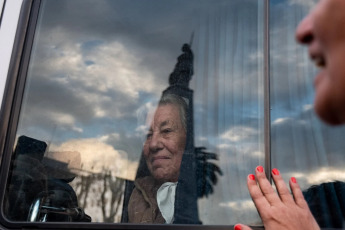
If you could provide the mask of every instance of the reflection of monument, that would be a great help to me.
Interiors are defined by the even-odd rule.
[[[169,86],[162,92],[162,97],[171,94],[177,95],[182,98],[187,103],[186,120],[186,131],[187,137],[183,156],[180,168],[179,177],[176,189],[173,222],[175,224],[202,224],[199,219],[197,202],[199,198],[213,193],[213,187],[217,182],[217,173],[221,175],[221,171],[218,166],[208,160],[217,160],[217,155],[213,153],[207,153],[205,147],[195,147],[194,142],[194,130],[193,107],[193,91],[188,87],[193,74],[193,53],[190,45],[184,44],[182,48],[182,53],[178,58],[173,71],[169,77]],[[134,185],[132,181],[127,181],[126,184],[123,214],[122,218],[122,222],[128,222],[128,204]],[[140,160],[136,178],[144,177],[151,175],[143,155]]]
[[[163,94],[175,94],[183,97],[186,101],[188,106],[187,121],[187,137],[185,150],[180,169],[180,174],[176,191],[174,218],[174,223],[179,224],[199,224],[201,223],[198,216],[198,209],[197,204],[198,194],[197,189],[196,160],[194,152],[194,139],[193,116],[193,90],[189,89],[189,81],[191,80],[193,72],[193,54],[191,48],[188,44],[184,44],[182,48],[183,53],[178,57],[178,61],[174,69],[169,78],[169,87],[163,91]]]
[[[213,163],[209,162],[209,160],[217,160],[217,154],[205,152],[206,147],[195,147],[194,142],[194,130],[193,107],[193,91],[189,87],[189,82],[191,79],[194,72],[193,69],[193,53],[189,44],[184,44],[182,48],[183,53],[178,58],[174,69],[169,78],[169,87],[163,91],[163,95],[170,94],[175,94],[181,96],[186,101],[188,106],[187,121],[187,137],[185,150],[181,165],[175,201],[174,223],[179,224],[200,224],[198,213],[197,199],[212,193],[213,191],[213,185],[217,183],[216,171],[221,175],[222,173],[218,166]]]
[[[169,86],[176,85],[180,87],[188,88],[189,82],[190,81],[193,74],[193,59],[194,59],[192,50],[191,49],[190,45],[186,44],[184,44],[182,48],[183,54],[182,54],[178,57],[178,61],[173,72],[170,74],[169,81]]]

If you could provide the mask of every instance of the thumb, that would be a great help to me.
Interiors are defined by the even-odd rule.
[[[241,224],[237,224],[234,226],[234,230],[253,230],[251,228],[245,225]]]

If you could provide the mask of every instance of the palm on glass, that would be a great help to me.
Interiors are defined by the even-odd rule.
[[[320,229],[310,210],[306,201],[305,200],[301,190],[294,176],[290,179],[289,183],[292,195],[277,169],[272,169],[272,177],[278,192],[275,191],[266,177],[265,173],[262,166],[258,166],[255,171],[256,176],[250,174],[247,179],[247,183],[249,192],[258,211],[261,217],[266,230],[272,230],[276,229],[283,230],[293,230],[297,229],[316,230]],[[247,230],[252,228],[245,225],[239,224],[235,226],[235,230]]]

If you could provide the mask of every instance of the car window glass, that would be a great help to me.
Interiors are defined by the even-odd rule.
[[[296,43],[293,36],[296,26],[318,1],[304,1],[297,4],[292,4],[288,1],[272,1],[271,5],[270,46],[271,80],[271,144],[272,167],[278,168],[286,181],[295,176],[302,189],[309,206],[320,227],[325,228],[343,228],[344,218],[344,177],[344,142],[342,138],[344,131],[344,127],[334,127],[324,124],[315,113],[313,108],[314,94],[313,81],[318,71],[310,60],[307,49]]]
[[[6,196],[5,214],[11,221],[71,221],[119,223],[128,221],[154,223],[210,224],[222,225],[242,222],[260,225],[260,219],[247,191],[245,178],[255,166],[264,162],[264,1],[257,0],[181,1],[132,0],[100,1],[63,0],[57,1],[43,0],[41,4],[23,97]],[[142,210],[132,200],[144,205],[150,204],[156,213],[152,218],[146,208]],[[162,149],[170,156],[160,159],[153,157]],[[164,203],[164,197],[172,198],[169,204]],[[134,215],[136,209],[143,213],[140,217]],[[168,164],[162,163],[166,158],[172,161]]]

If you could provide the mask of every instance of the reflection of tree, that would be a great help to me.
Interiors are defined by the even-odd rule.
[[[117,177],[113,176],[110,170],[103,170],[103,173],[97,173],[99,174],[92,173],[85,175],[81,175],[76,178],[73,182],[74,186],[79,202],[79,206],[83,208],[92,218],[94,220],[101,218],[103,222],[120,222],[122,206],[123,202],[123,194],[124,190],[125,180]],[[98,218],[95,218],[93,217],[98,214]],[[103,215],[100,217],[99,215]]]
[[[221,175],[223,174],[221,170],[214,162],[210,162],[210,160],[218,160],[218,158],[217,154],[204,151],[207,149],[204,147],[195,147],[195,153],[197,165],[196,173],[197,177],[197,194],[199,198],[205,196],[207,197],[208,195],[213,193],[213,186],[217,184],[218,181],[217,174]]]
[[[123,187],[125,180],[114,177],[111,176],[111,171],[107,170],[104,176],[103,181],[103,190],[101,194],[101,203],[103,218],[104,222],[113,222],[115,221],[115,217],[119,209],[122,199],[123,191],[121,188]],[[107,198],[106,197],[106,192],[110,190],[111,192],[110,203],[109,203]],[[107,213],[107,206],[109,206],[110,204],[110,209],[108,212],[108,216]]]

